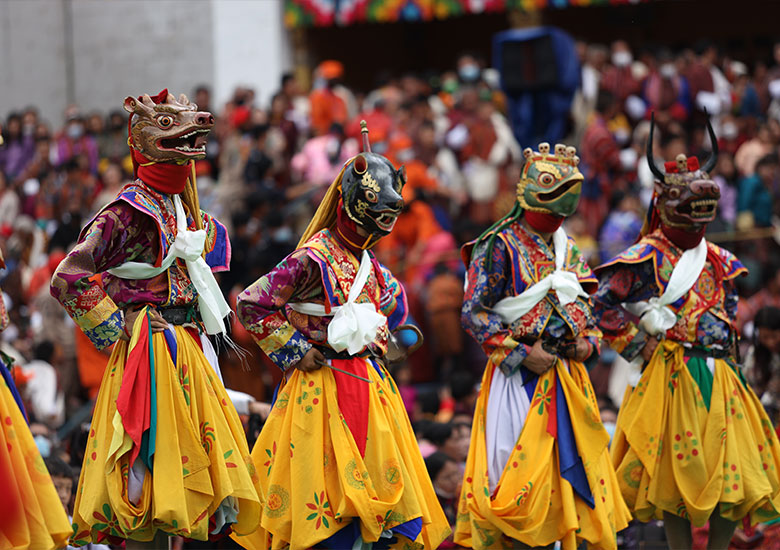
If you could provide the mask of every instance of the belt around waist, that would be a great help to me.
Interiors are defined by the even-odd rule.
[[[709,358],[720,359],[725,359],[731,356],[730,350],[713,348],[692,347],[684,346],[684,355],[688,357],[693,357],[705,359]]]
[[[375,355],[371,350],[367,348],[356,354],[350,354],[346,351],[338,352],[327,346],[319,344],[315,344],[315,348],[319,350],[324,355],[326,359],[335,359],[346,360],[356,358],[361,358],[374,357]]]
[[[200,316],[197,310],[194,306],[176,306],[174,307],[162,307],[157,309],[168,323],[175,325],[194,324],[200,324]]]

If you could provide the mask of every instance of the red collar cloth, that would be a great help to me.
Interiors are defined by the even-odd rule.
[[[529,225],[536,231],[544,233],[553,233],[560,227],[565,217],[549,213],[544,213],[525,210],[524,216]]]
[[[358,233],[357,229],[357,225],[353,220],[349,219],[343,206],[343,203],[340,199],[338,208],[336,226],[336,235],[340,242],[351,252],[360,259],[363,250],[370,247],[371,235],[365,236]]]
[[[154,163],[133,148],[132,151],[136,174],[143,182],[159,192],[170,194],[178,194],[182,193],[188,178],[191,172],[190,163],[181,165],[174,163]]]

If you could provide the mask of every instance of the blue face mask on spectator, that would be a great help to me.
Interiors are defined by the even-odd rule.
[[[614,437],[614,436],[616,429],[616,424],[613,422],[604,422],[603,425],[610,437],[611,442]]]
[[[460,78],[465,82],[473,82],[479,79],[480,75],[480,70],[478,66],[474,64],[465,64],[458,69],[458,73]]]
[[[51,449],[52,445],[50,440],[46,437],[42,435],[37,435],[34,437],[34,441],[40,453],[43,458],[48,458],[51,453]]]

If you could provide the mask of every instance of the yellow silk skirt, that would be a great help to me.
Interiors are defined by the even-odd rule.
[[[616,549],[616,532],[627,526],[630,515],[619,492],[618,482],[608,454],[609,436],[601,423],[594,392],[585,367],[578,361],[559,361],[554,367],[538,378],[534,395],[518,441],[508,460],[494,493],[490,494],[486,445],[486,414],[491,383],[497,366],[489,362],[485,371],[474,417],[470,450],[467,461],[459,507],[454,542],[464,546],[481,550],[512,549],[514,539],[530,546],[545,546],[561,540],[564,550],[574,550],[581,541],[587,541],[592,548]],[[555,397],[555,383],[560,384],[568,404],[575,440],[595,502],[593,510],[575,494],[569,482],[561,477],[556,439],[547,431],[551,400]]]
[[[47,550],[61,548],[66,545],[72,529],[66,513],[25,420],[4,380],[0,379],[0,475],[3,503],[0,521],[0,548],[10,550],[25,549]]]
[[[151,541],[158,530],[199,540],[207,540],[210,532],[209,520],[225,501],[239,510],[231,528],[237,533],[251,533],[257,527],[260,510],[255,474],[242,424],[220,381],[193,336],[180,326],[174,327],[177,345],[176,360],[174,365],[163,333],[152,334],[154,377],[151,382],[156,388],[157,421],[153,470],[144,472],[140,498],[131,502],[128,492],[132,441],[124,429],[116,404],[129,351],[138,343],[141,330],[149,330],[146,323],[136,322],[130,343],[118,340],[105,370],[96,404],[74,507],[74,530],[72,544],[83,545],[89,542],[116,542],[120,539]]]
[[[666,511],[689,520],[696,526],[704,525],[718,505],[722,517],[734,522],[748,516],[752,524],[780,516],[780,445],[772,425],[757,397],[741,375],[724,360],[715,360],[709,411],[701,391],[685,364],[683,345],[665,339],[660,344],[644,371],[637,386],[625,399],[619,413],[612,456],[624,498],[636,517],[644,522],[659,517]]]
[[[245,548],[254,550],[290,548],[294,550],[313,547],[349,524],[356,518],[360,520],[360,531],[364,541],[376,541],[384,531],[413,519],[422,517],[422,530],[414,542],[400,535],[394,548],[413,549],[435,549],[451,532],[432,486],[396,385],[383,367],[383,376],[369,363],[365,372],[371,381],[368,391],[367,441],[363,458],[339,407],[336,382],[331,369],[326,367],[307,373],[294,369],[286,383],[280,390],[272,411],[251,453],[260,479],[262,504],[261,528],[248,537],[232,536]]]

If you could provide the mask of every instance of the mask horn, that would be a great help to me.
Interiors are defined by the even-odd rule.
[[[648,164],[652,172],[660,181],[664,181],[665,176],[664,172],[659,169],[654,160],[653,155],[653,147],[654,125],[654,111],[651,115],[651,124],[646,149],[646,155]]]
[[[363,152],[371,152],[371,150],[368,133],[369,133],[367,126],[367,122],[365,120],[361,120],[360,122],[362,138],[362,142]]]
[[[709,174],[709,172],[716,167],[718,156],[718,143],[713,129],[708,115],[707,117],[707,127],[712,147],[711,155],[710,156],[702,168],[702,172],[703,171]],[[704,113],[707,114],[706,108]]]

